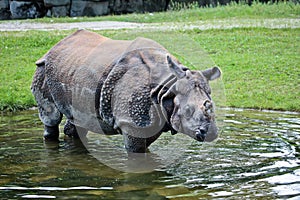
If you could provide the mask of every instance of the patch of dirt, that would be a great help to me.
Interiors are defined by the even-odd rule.
[[[13,22],[8,22],[0,23],[0,31],[17,31],[38,30],[62,30],[83,29],[99,30],[118,29],[123,29],[140,28],[144,26],[142,24],[125,22],[106,21],[96,22],[85,22],[63,23],[35,23],[27,22],[15,21],[11,21]]]
[[[150,23],[140,23],[122,22],[112,21],[90,22],[84,22],[62,23],[37,23],[18,21],[7,21],[0,23],[0,31],[16,31],[39,30],[66,30],[79,29],[102,30],[132,29],[148,29],[167,30],[190,29],[198,29],[202,30],[213,29],[225,29],[245,27],[254,27],[277,28],[300,28],[300,19],[285,18],[275,19],[234,19],[215,20],[203,21],[198,21],[190,23],[186,22]]]

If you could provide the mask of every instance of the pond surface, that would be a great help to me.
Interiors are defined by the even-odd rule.
[[[300,199],[300,113],[225,109],[224,117],[220,138],[215,143],[202,144],[177,134],[172,146],[173,150],[168,151],[168,155],[178,157],[174,162],[147,173],[132,173],[120,171],[103,164],[78,141],[64,140],[62,133],[60,144],[45,144],[42,137],[43,127],[40,121],[36,110],[11,114],[1,115],[0,128],[0,199],[46,199],[50,198],[67,199],[145,199],[153,200],[166,199],[266,199]],[[153,144],[152,150],[159,147],[165,141],[158,141]]]

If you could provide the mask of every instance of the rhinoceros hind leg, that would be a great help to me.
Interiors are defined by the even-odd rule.
[[[58,127],[62,119],[62,114],[58,109],[55,104],[53,99],[46,81],[45,80],[45,72],[44,68],[45,68],[44,64],[46,63],[43,62],[39,63],[36,71],[34,77],[31,88],[33,94],[36,100],[38,107],[39,112],[39,116],[44,125],[44,136],[45,140],[57,140],[58,142],[59,132],[59,127]]]
[[[69,120],[67,120],[64,126],[64,134],[70,137],[75,138],[85,137],[88,131],[85,129],[81,127],[75,125]]]
[[[62,119],[62,115],[56,107],[55,105],[50,98],[46,98],[42,99],[42,98],[37,100],[38,104],[39,114],[39,116],[44,125],[44,139],[47,141],[58,141],[59,133],[59,125]]]
[[[44,128],[44,137],[45,141],[58,141],[59,139],[58,140],[59,136],[59,129],[58,125],[54,126],[49,126],[45,125]]]

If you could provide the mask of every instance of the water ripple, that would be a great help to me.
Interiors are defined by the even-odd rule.
[[[175,161],[151,172],[136,174],[120,172],[104,165],[92,156],[84,147],[66,140],[54,145],[44,144],[42,138],[42,126],[37,118],[36,111],[1,117],[0,126],[0,194],[2,198],[13,199],[17,197],[42,199],[63,197],[67,199],[77,198],[90,199],[97,199],[101,195],[111,199],[118,199],[136,197],[140,199],[163,199],[167,198],[180,199],[219,199],[232,198],[257,199],[255,198],[274,199],[283,198],[300,199],[300,113],[285,112],[225,109],[224,116],[219,117],[222,132],[217,142],[203,144],[178,134],[174,137],[169,135],[154,143],[151,150],[163,160],[171,159]],[[107,141],[107,146],[102,150],[113,162],[120,163],[114,153],[116,147],[123,150],[122,139],[107,138],[104,140],[95,141],[95,146]],[[136,162],[136,167],[143,167],[143,162]],[[160,148],[166,144],[168,144],[168,148]],[[157,162],[156,156],[152,161]],[[172,143],[168,139],[172,138]],[[128,155],[124,152],[124,156]]]

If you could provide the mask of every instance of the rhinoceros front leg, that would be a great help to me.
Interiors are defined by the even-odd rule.
[[[128,152],[139,153],[143,153],[147,152],[148,148],[150,145],[152,143],[159,137],[161,133],[159,133],[149,138],[142,138],[134,137],[129,134],[123,134],[125,147],[126,148]]]
[[[145,138],[137,138],[127,134],[123,134],[125,147],[126,148],[128,152],[139,153],[145,153],[147,149],[146,140]]]

